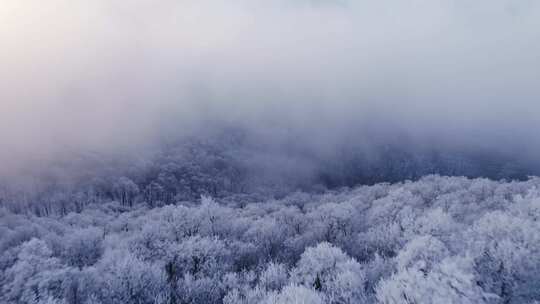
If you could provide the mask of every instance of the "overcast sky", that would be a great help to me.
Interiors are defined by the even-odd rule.
[[[405,133],[425,141],[434,139],[466,146],[480,145],[509,150],[514,146],[532,155],[540,151],[540,2],[532,0],[452,0],[359,0],[355,1],[295,0],[215,0],[112,1],[108,0],[5,0],[0,3],[0,161],[4,169],[37,158],[50,158],[66,151],[113,151],[126,148],[133,149],[152,142],[163,133],[169,134],[215,121],[239,123],[254,129],[286,129],[305,138],[307,144],[320,147],[363,133],[365,128],[380,128],[380,136]]]

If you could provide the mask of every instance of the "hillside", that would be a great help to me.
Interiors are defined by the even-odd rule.
[[[4,208],[0,210],[0,270],[1,301],[8,303],[328,303],[530,303],[540,299],[540,239],[540,189],[540,179],[534,178],[520,182],[509,182],[430,175],[413,182],[387,183],[314,193],[296,192],[279,199],[258,200],[254,197],[215,199],[208,197],[150,208],[142,203],[129,207],[119,201],[87,205],[81,212],[41,217],[13,213]]]

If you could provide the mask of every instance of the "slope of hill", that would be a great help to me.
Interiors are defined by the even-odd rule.
[[[510,182],[429,175],[414,182],[386,183],[314,193],[296,192],[279,199],[258,198],[254,196],[231,196],[215,199],[205,196],[200,199],[160,205],[150,209],[147,204],[128,205],[119,201],[104,203],[90,203],[78,212],[38,217],[31,214],[15,214],[5,208],[0,209],[0,301],[7,303],[324,303],[532,303],[540,299],[540,223],[540,179],[534,178],[519,182]]]

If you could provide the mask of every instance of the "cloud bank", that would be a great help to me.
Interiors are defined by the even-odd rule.
[[[5,172],[16,170],[32,161],[46,162],[63,157],[67,153],[135,151],[160,142],[164,138],[223,124],[238,125],[254,133],[261,142],[274,143],[277,148],[284,142],[293,142],[308,151],[326,154],[342,143],[354,143],[359,147],[407,138],[408,145],[442,145],[460,149],[486,149],[533,161],[540,148],[540,20],[540,3],[533,1],[461,1],[457,0],[367,1],[280,1],[156,1],[139,0],[122,3],[116,1],[8,0],[0,4],[0,67],[0,162]]]

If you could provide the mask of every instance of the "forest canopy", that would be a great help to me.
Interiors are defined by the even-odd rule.
[[[294,192],[279,199],[250,197],[214,199],[208,196],[197,199],[152,205],[129,202],[136,195],[135,184],[125,180],[113,200],[89,203],[80,210],[42,216],[31,213],[14,213],[5,207],[0,209],[0,301],[8,303],[293,303],[531,303],[540,300],[540,246],[540,181],[537,177],[520,182],[510,182],[429,175],[414,182],[386,183],[314,193]]]

